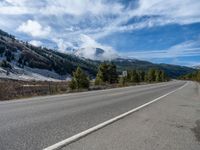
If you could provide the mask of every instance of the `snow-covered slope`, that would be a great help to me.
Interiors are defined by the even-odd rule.
[[[163,64],[156,64],[146,61],[137,60],[137,59],[120,58],[113,49],[106,46],[102,47],[100,45],[94,46],[82,45],[80,49],[73,51],[73,54],[60,53],[60,52],[43,47],[37,47],[25,42],[15,39],[15,37],[1,30],[0,31],[0,78],[8,78],[28,80],[66,80],[70,78],[70,77],[78,66],[82,68],[90,77],[94,78],[96,75],[98,67],[103,61],[112,62],[117,66],[117,71],[120,72],[124,70],[130,70],[134,69],[147,71],[150,68],[158,68],[164,70],[171,77],[177,77],[194,71],[196,70],[191,68],[180,66],[171,65]]]
[[[21,41],[17,39],[13,36],[1,30],[0,31],[0,66],[1,70],[0,74],[0,78],[26,79],[45,80],[68,80],[72,74],[75,69],[79,66],[85,70],[89,74],[95,75],[96,64],[88,60],[84,60],[74,55],[61,53],[57,51],[45,48],[46,47],[37,47],[26,42]]]
[[[53,81],[66,80],[70,80],[70,76],[61,76],[54,72],[48,70],[42,69],[35,69],[28,67],[22,68],[16,67],[18,66],[13,66],[13,68],[9,70],[5,69],[4,69],[0,67],[0,78],[5,78],[19,80],[28,80],[45,81]]]
[[[195,66],[192,68],[199,69],[200,69],[200,65],[196,66]]]

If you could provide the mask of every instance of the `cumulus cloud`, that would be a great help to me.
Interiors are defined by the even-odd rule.
[[[65,40],[61,38],[54,38],[53,40],[56,44],[58,48],[59,51],[63,53],[71,53],[71,50],[76,47],[72,44],[73,43],[68,42]]]
[[[66,37],[59,37],[62,38],[67,38],[67,35],[72,32],[76,29],[74,35],[78,36],[82,34],[92,35],[95,39],[102,38],[110,34],[117,32],[121,32],[132,31],[155,26],[159,26],[168,24],[172,23],[181,24],[188,24],[198,22],[200,22],[200,16],[199,12],[200,6],[200,1],[194,0],[170,0],[166,1],[160,0],[141,0],[126,2],[113,1],[111,2],[107,0],[74,0],[76,1],[68,0],[46,0],[42,1],[24,0],[5,0],[0,3],[0,15],[24,15],[30,15],[40,21],[40,19],[48,26],[53,23],[52,31],[57,32],[57,27],[64,29],[59,33],[68,32],[62,35]],[[128,21],[136,17],[145,17],[147,18],[134,22],[130,22]],[[5,22],[1,18],[0,21]],[[47,27],[47,30],[51,29]]]
[[[28,21],[23,23],[18,27],[17,31],[22,32],[23,32],[30,35],[34,37],[45,37],[49,35],[51,31],[51,28],[49,26],[43,27],[39,22],[32,20],[28,20]]]
[[[35,46],[41,46],[43,43],[40,41],[35,40],[31,40],[29,43]]]
[[[91,57],[94,53],[94,49],[89,49],[89,47],[99,47],[107,51],[105,57],[114,55],[116,51],[112,47],[96,42],[100,39],[117,32],[126,32],[144,29],[158,26],[162,26],[170,24],[177,24],[181,25],[186,24],[200,23],[200,1],[196,0],[169,0],[165,1],[161,0],[145,0],[127,1],[91,0],[45,0],[41,1],[37,0],[0,0],[0,27],[9,27],[12,32],[16,25],[19,25],[16,31],[25,33],[33,37],[43,38],[47,40],[50,40],[57,45],[59,51],[64,52],[70,47],[84,49],[84,47],[88,47],[88,49],[83,51],[87,57]],[[197,50],[193,49],[195,52],[190,51],[182,53],[177,47],[170,47],[174,49],[161,50],[148,52],[133,52],[140,58],[144,55],[150,57],[164,57],[165,55],[170,57],[174,56],[187,54],[193,55],[193,53],[197,53]],[[73,44],[77,41],[80,45]]]
[[[82,35],[84,34],[80,35],[80,47],[76,52],[76,54],[82,57],[83,57],[96,60],[110,60],[115,58],[119,56],[118,55],[117,53],[112,47],[105,45],[99,43],[87,35]]]

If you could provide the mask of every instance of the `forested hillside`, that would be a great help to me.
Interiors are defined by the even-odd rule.
[[[17,39],[12,35],[0,30],[0,67],[7,71],[7,73],[11,72],[15,73],[14,68],[21,68],[22,70],[27,68],[32,68],[44,70],[48,70],[50,72],[54,72],[61,76],[70,76],[75,70],[78,66],[86,72],[91,77],[95,77],[98,67],[102,62],[98,60],[98,61],[82,58],[76,56],[71,54],[61,53],[55,50],[48,49],[44,47],[37,47],[32,45],[27,42],[21,41]],[[119,74],[124,70],[134,70],[132,69],[146,71],[150,68],[160,69],[166,72],[169,77],[175,78],[181,75],[187,74],[196,70],[188,67],[179,66],[164,64],[155,64],[147,61],[143,61],[135,59],[116,58],[110,62],[116,65],[118,74]]]

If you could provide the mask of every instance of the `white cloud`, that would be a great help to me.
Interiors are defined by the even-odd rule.
[[[187,41],[173,46],[168,49],[162,50],[156,50],[134,51],[120,54],[123,56],[126,56],[134,58],[143,59],[152,59],[169,58],[175,58],[182,57],[195,56],[200,55],[200,40],[195,40],[197,41]]]
[[[96,1],[90,0],[55,0],[47,0],[43,1],[25,0],[4,0],[4,1],[0,2],[1,9],[0,10],[0,14],[10,14],[14,15],[19,14],[35,14],[45,15],[50,16],[48,15],[53,15],[57,16],[62,15],[83,16],[82,15],[93,15],[97,16],[100,15],[115,14],[119,14],[122,10],[124,6],[121,4],[116,2],[110,3],[105,2],[107,1],[101,0],[94,0]],[[5,3],[6,1],[6,5],[1,6],[1,3]],[[17,12],[13,11],[12,12],[13,9],[18,11]],[[6,11],[6,10],[10,10],[11,11]]]
[[[79,38],[77,38],[76,42],[68,42],[65,40],[61,38],[54,38],[53,40],[56,44],[58,48],[59,51],[63,53],[72,53],[79,56],[90,59],[97,60],[108,60],[113,59],[117,57],[118,57],[118,55],[117,53],[112,47],[105,45],[99,43],[92,38],[87,35],[81,34]],[[97,52],[96,47],[98,50],[98,48],[103,50],[102,54],[98,55]]]
[[[31,40],[29,43],[35,46],[41,46],[43,43],[40,41],[35,40]]]
[[[200,7],[200,1],[196,0],[170,0],[166,1],[160,0],[147,0],[149,1],[144,0],[140,0],[139,3],[139,7],[133,13],[133,15],[145,16],[145,15],[149,16],[156,15],[158,16],[167,18],[172,20],[172,22],[176,22],[182,24],[193,23],[197,21],[199,22],[200,20],[200,15],[199,11]]]
[[[85,54],[92,54],[93,49],[89,49],[89,47],[98,47],[107,50],[107,56],[112,56],[115,51],[109,46],[98,43],[98,39],[103,38],[108,35],[118,32],[126,32],[170,24],[190,24],[200,22],[200,0],[194,0],[138,0],[138,5],[134,5],[134,7],[125,7],[124,2],[120,3],[117,1],[110,2],[107,0],[45,0],[41,1],[37,0],[5,0],[0,2],[0,27],[4,28],[8,27],[12,32],[16,25],[18,26],[17,31],[25,33],[33,37],[45,38],[53,41],[61,52],[65,52],[70,47],[76,47],[78,46],[72,43],[77,41],[81,43],[78,47],[88,47],[87,51],[84,51]],[[181,48],[171,47],[171,49],[165,50],[159,50],[147,52],[133,52],[132,54],[136,55],[139,58],[145,57],[149,58],[162,57],[175,57],[187,55],[194,55],[199,52],[198,47],[184,47],[184,49],[188,51],[182,51]],[[140,18],[135,21],[129,21],[134,18]],[[27,18],[33,19],[27,21]],[[91,55],[86,57],[92,57]],[[185,45],[189,46],[188,43]]]
[[[39,22],[32,20],[28,20],[28,21],[23,23],[18,27],[17,31],[22,32],[23,32],[30,35],[34,37],[45,37],[49,35],[51,31],[51,28],[49,26],[45,27],[42,26]]]
[[[86,14],[98,15],[109,14],[116,14],[120,13],[123,7],[123,6],[117,3],[113,3],[112,5],[104,2],[105,1],[99,0],[94,0],[96,1],[90,0],[77,0],[71,1],[73,0],[48,0],[45,7],[41,8],[40,11],[42,14],[47,15],[62,15],[66,14],[76,16],[78,16]]]
[[[22,6],[28,1],[26,0],[4,0],[7,2],[11,4],[11,5],[15,5]]]
[[[69,52],[67,53],[72,52],[67,49],[74,48],[74,45],[71,43],[64,40],[60,38],[54,38],[53,40],[56,44],[58,48],[59,51],[63,53],[65,53]]]
[[[138,5],[133,7],[125,7],[126,2],[122,3],[115,1],[110,2],[106,0],[55,0],[34,1],[32,0],[4,0],[5,3],[1,5],[0,1],[0,15],[30,15],[38,20],[43,19],[43,23],[45,22],[47,28],[51,22],[56,26],[51,30],[57,31],[56,24],[66,32],[65,37],[59,37],[62,38],[66,38],[67,34],[73,32],[75,28],[77,33],[76,37],[80,35],[80,33],[85,34],[92,36],[97,39],[102,38],[110,34],[117,32],[124,32],[137,30],[148,27],[159,26],[168,24],[172,23],[185,24],[200,22],[200,1],[196,0],[170,0],[166,1],[160,0],[138,0]],[[154,17],[147,18],[141,21],[126,24],[129,20],[135,17],[142,17],[145,16],[158,16]],[[136,3],[133,1],[129,3]],[[80,26],[84,26],[80,28]]]
[[[29,10],[25,7],[11,6],[13,7],[7,6],[3,6],[5,7],[0,7],[0,14],[3,15],[3,14],[6,15],[19,15],[24,14],[29,12],[31,10]]]
[[[108,60],[113,59],[119,56],[118,55],[117,53],[112,47],[105,45],[99,43],[87,35],[83,35],[83,33],[80,37],[80,44],[79,42],[80,46],[78,47],[80,47],[77,52],[79,56],[81,56],[87,58],[97,60],[95,59],[102,60]],[[99,48],[103,50],[103,52],[98,55],[97,53],[97,49],[95,48]]]
[[[36,8],[35,8],[30,5],[33,2],[26,0],[6,0],[4,1],[2,0],[2,2],[0,2],[0,15],[18,15],[29,14],[33,14],[37,13],[37,12]]]
[[[190,24],[200,22],[200,12],[199,14],[200,6],[200,1],[194,0],[169,0],[165,1],[161,0],[138,0],[138,7],[124,10],[120,14],[114,21],[110,22],[110,24],[106,26],[99,32],[94,36],[97,38],[101,38],[113,33],[118,32],[124,32],[137,30],[150,27],[161,26],[169,24],[179,24],[181,25],[186,24]],[[130,20],[134,18],[135,17],[147,17],[147,18],[137,22],[137,21],[131,24],[123,25]]]

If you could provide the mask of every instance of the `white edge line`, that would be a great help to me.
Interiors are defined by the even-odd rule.
[[[43,149],[44,150],[57,150],[75,141],[76,141],[81,138],[87,135],[104,127],[110,124],[131,114],[134,112],[138,111],[138,110],[143,108],[163,98],[185,87],[189,82],[186,83],[182,86],[173,91],[170,92],[155,99],[142,105],[127,112],[113,118],[109,120],[99,124],[84,131],[70,137],[53,145]]]

